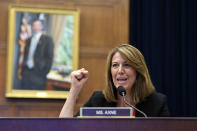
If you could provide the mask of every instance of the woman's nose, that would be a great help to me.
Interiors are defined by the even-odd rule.
[[[118,69],[118,73],[122,74],[123,72],[124,74],[124,70],[122,65],[120,65]]]

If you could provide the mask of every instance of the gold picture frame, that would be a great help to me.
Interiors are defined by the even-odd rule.
[[[59,99],[63,99],[67,98],[70,86],[70,79],[69,75],[72,70],[76,70],[78,67],[78,53],[79,45],[78,47],[79,37],[79,10],[75,9],[61,9],[49,8],[17,6],[9,6],[9,18],[8,41],[8,47],[6,86],[6,91],[5,96],[8,98],[36,98]],[[42,32],[40,37],[38,37],[37,43],[34,52],[31,58],[30,56],[30,48],[33,37],[36,31],[33,27],[33,23],[38,19],[42,28]],[[33,61],[33,67],[29,66],[27,61]],[[46,36],[42,41],[46,44],[41,44],[41,40],[44,34]],[[45,38],[50,38],[51,42],[50,42]],[[39,56],[38,49],[41,55]],[[27,45],[29,40],[29,46]],[[39,60],[41,61],[39,64]],[[43,74],[40,72],[44,72]],[[42,45],[43,47],[39,46]],[[44,85],[46,86],[39,86]]]

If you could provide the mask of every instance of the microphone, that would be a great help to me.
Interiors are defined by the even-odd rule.
[[[124,87],[123,86],[119,86],[118,89],[119,94],[122,96],[123,96],[123,100],[125,104],[139,112],[146,118],[147,118],[147,115],[142,111],[138,109],[134,106],[130,104],[126,101],[126,91]]]

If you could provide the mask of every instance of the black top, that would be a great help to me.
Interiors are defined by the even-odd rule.
[[[157,92],[153,92],[152,94],[145,99],[145,101],[141,102],[136,105],[136,109],[137,108],[142,111],[149,117],[165,117],[169,116],[169,113],[167,104],[166,100],[166,96],[162,94]],[[112,102],[107,102],[107,101],[104,96],[102,92],[101,91],[98,91],[94,92],[90,99],[88,101],[84,106],[85,107],[116,107],[116,103]],[[140,113],[136,111],[136,117],[142,117],[144,116]],[[78,113],[75,115],[77,116],[80,114]]]

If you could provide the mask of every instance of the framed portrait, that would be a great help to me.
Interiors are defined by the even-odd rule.
[[[70,87],[71,81],[69,75],[72,71],[78,69],[78,60],[79,22],[79,10],[75,9],[60,9],[50,8],[15,6],[9,6],[9,18],[8,41],[8,47],[7,68],[6,91],[5,96],[9,98],[40,98],[59,99],[63,99],[67,98]]]

